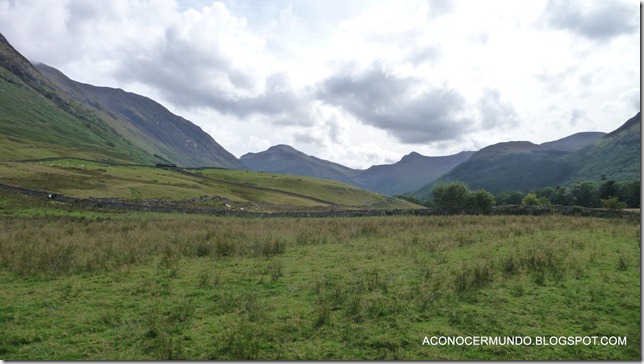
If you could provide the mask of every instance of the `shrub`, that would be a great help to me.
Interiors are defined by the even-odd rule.
[[[470,210],[475,213],[488,213],[492,208],[495,204],[495,198],[490,192],[480,189],[469,194],[468,198],[468,202]]]
[[[440,183],[435,186],[432,191],[435,203],[437,207],[446,211],[446,212],[454,214],[463,212],[468,206],[469,191],[467,185],[461,182],[451,182],[448,184]]]
[[[621,210],[625,208],[627,204],[619,200],[616,196],[609,197],[611,198],[601,200],[601,206],[604,208],[611,210]]]
[[[540,205],[540,200],[535,193],[528,193],[521,201],[521,205],[525,207],[536,206]]]

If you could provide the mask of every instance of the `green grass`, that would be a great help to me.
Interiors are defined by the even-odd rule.
[[[335,182],[312,178],[220,169],[192,170],[170,170],[146,166],[116,165],[73,159],[57,159],[37,162],[0,162],[0,183],[57,193],[76,198],[110,198],[128,202],[138,202],[145,201],[157,204],[161,201],[205,208],[216,208],[245,209],[251,211],[273,211],[332,208],[420,208],[405,201],[379,195]]]
[[[122,161],[152,162],[152,158],[139,148],[132,146],[102,121],[75,102],[59,100],[62,104],[57,104],[29,87],[8,71],[0,67],[0,155],[3,160],[11,160],[56,157],[72,155],[81,158],[99,159],[106,158]],[[43,92],[54,92],[43,86]]]
[[[0,217],[0,326],[0,358],[10,360],[65,359],[102,360],[148,359],[401,359],[588,360],[595,359],[640,360],[640,228],[639,219],[603,219],[557,216],[466,216],[345,218],[325,219],[251,219],[182,215],[96,213],[84,211],[85,216]],[[627,338],[626,346],[422,346],[424,336],[618,336]]]

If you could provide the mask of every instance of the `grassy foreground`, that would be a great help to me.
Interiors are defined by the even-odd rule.
[[[252,219],[181,215],[86,215],[90,216],[0,217],[0,360],[64,359],[416,359],[601,359],[640,360],[640,224],[638,219],[605,219],[553,216],[483,216],[336,218],[328,219]],[[456,337],[461,336],[535,337],[586,336],[626,337],[626,345],[443,345],[423,345],[424,337]]]

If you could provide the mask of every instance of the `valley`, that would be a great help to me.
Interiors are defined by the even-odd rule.
[[[428,157],[412,151],[396,163],[357,170],[305,154],[286,144],[236,158],[200,128],[148,98],[121,90],[78,83],[46,64],[32,65],[0,35],[0,327],[0,360],[632,360],[641,360],[641,228],[639,208],[640,113],[611,133],[581,133],[539,145],[524,141],[505,142],[448,156]],[[437,183],[464,181],[472,188],[505,193],[503,201],[482,190],[470,195],[492,197],[484,209],[454,214],[413,203],[411,198],[432,200],[431,192]],[[424,345],[425,338],[475,337],[508,338],[604,337],[620,339],[610,345]],[[597,183],[618,207],[580,206],[582,200],[563,192],[568,184],[589,180],[585,193]],[[537,187],[569,200],[568,206],[554,205],[532,195],[536,205],[519,206],[524,194]],[[634,205],[625,211],[616,195]]]

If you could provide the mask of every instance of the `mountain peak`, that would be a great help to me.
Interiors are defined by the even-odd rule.
[[[412,151],[412,152],[402,157],[403,158],[399,161],[402,162],[407,162],[415,160],[422,158],[424,158],[424,156],[414,151]]]
[[[275,152],[278,151],[294,153],[294,152],[298,153],[302,153],[290,145],[284,144],[277,144],[267,149],[267,153],[269,151]]]
[[[0,33],[0,66],[12,73],[23,81],[31,86],[34,84],[39,84],[46,82],[43,78],[30,62],[12,46],[4,36]]]

